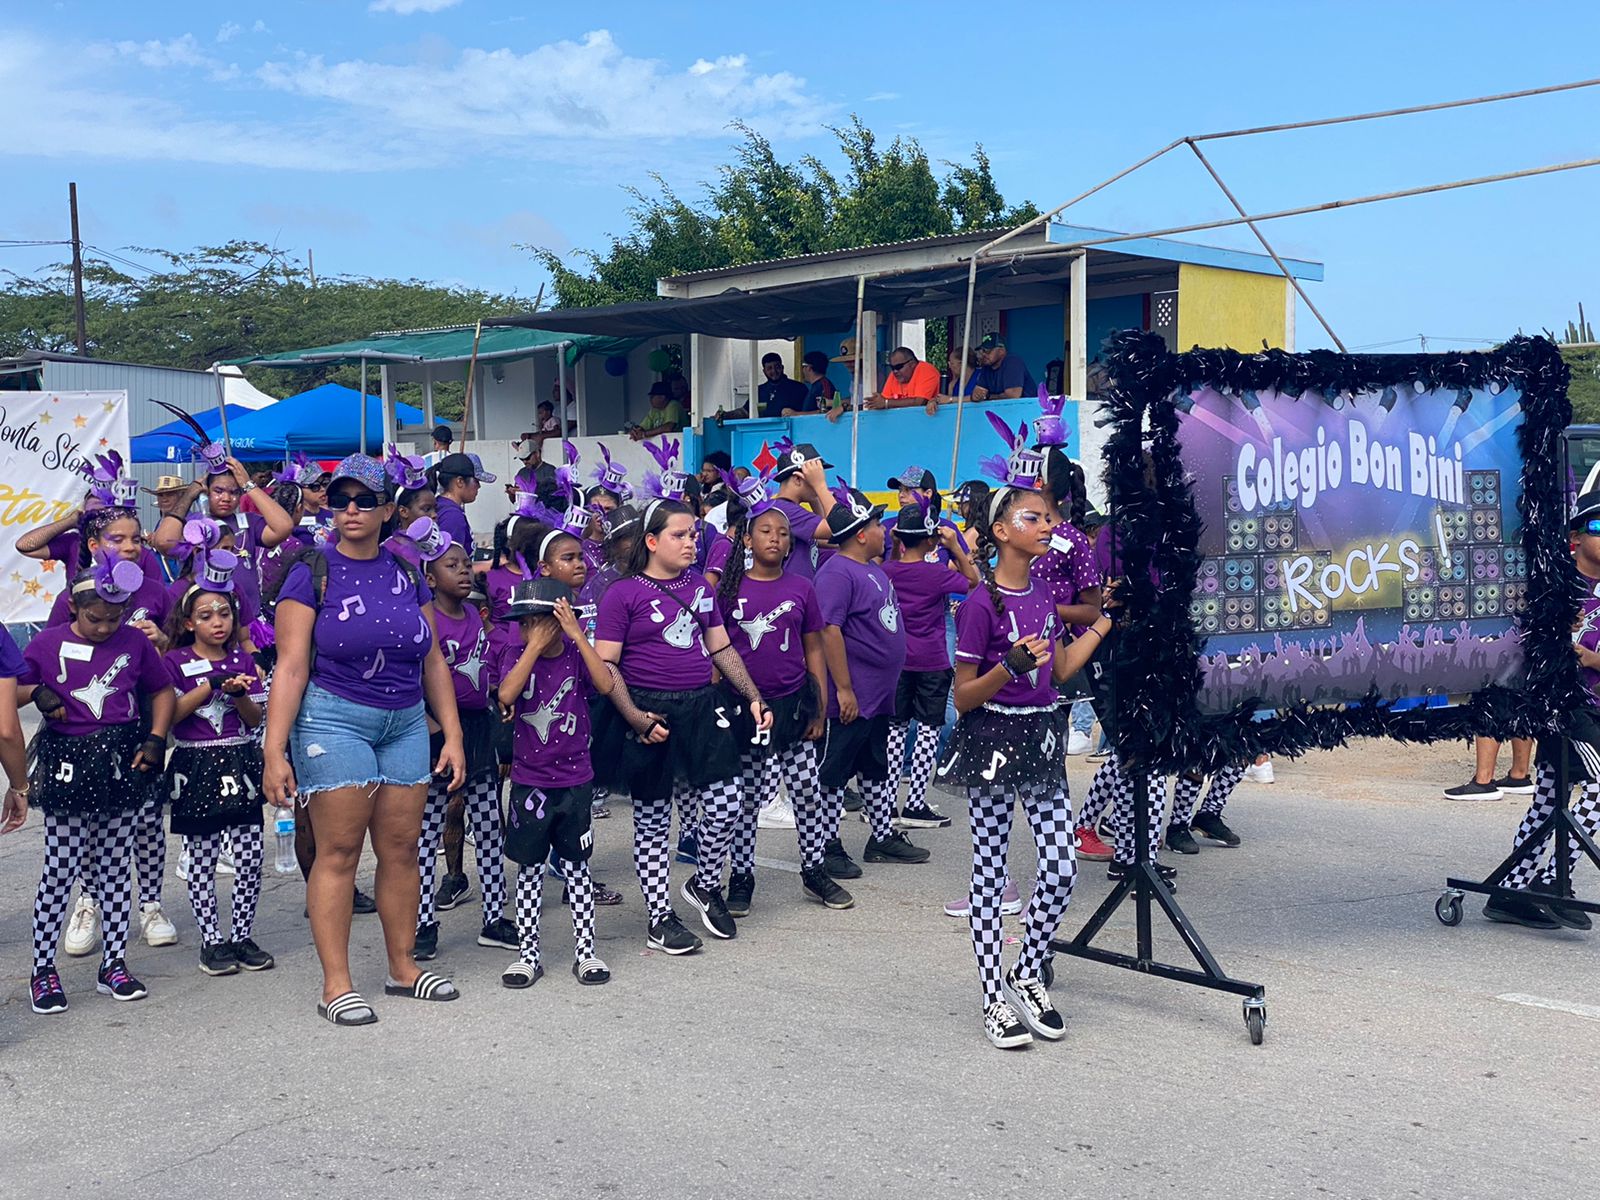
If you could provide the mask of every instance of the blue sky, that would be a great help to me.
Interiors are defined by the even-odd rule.
[[[562,5],[465,0],[376,0],[372,3],[3,3],[0,91],[6,98],[8,166],[0,207],[0,239],[66,237],[66,181],[79,182],[85,241],[104,247],[186,247],[238,237],[315,250],[318,272],[417,277],[534,295],[541,275],[516,242],[588,248],[624,226],[625,184],[645,185],[654,171],[689,193],[727,157],[729,121],[741,117],[770,134],[785,157],[832,148],[824,126],[857,112],[880,133],[916,136],[936,159],[961,157],[982,140],[1006,194],[1050,207],[1179,135],[1415,104],[1595,76],[1600,8],[1567,4],[1530,24],[1506,3],[1082,4],[642,4]],[[1365,348],[1426,333],[1437,350],[1564,324],[1581,300],[1600,317],[1600,168],[1275,223],[1269,230],[1283,253],[1325,261],[1328,279],[1312,293],[1348,346]],[[1246,205],[1257,211],[1600,155],[1600,87],[1575,93],[1370,124],[1215,143],[1208,153]],[[1076,222],[1136,230],[1229,216],[1227,205],[1195,162],[1175,154],[1071,212]],[[0,248],[0,268],[25,271],[52,260],[57,250]],[[1302,310],[1301,347],[1328,343]],[[1246,246],[1249,235],[1209,234],[1204,240]]]

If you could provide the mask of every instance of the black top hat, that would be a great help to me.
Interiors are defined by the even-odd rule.
[[[564,599],[570,604],[575,604],[575,597],[570,587],[553,578],[541,576],[515,585],[508,609],[508,615],[515,618],[552,615],[558,603]]]
[[[825,460],[815,446],[810,443],[797,443],[779,456],[779,463],[773,473],[773,479],[782,480],[800,470],[809,460],[820,460],[825,469],[832,469],[834,464]]]

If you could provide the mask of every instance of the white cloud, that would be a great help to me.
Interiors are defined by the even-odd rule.
[[[435,13],[459,4],[461,0],[373,0],[369,5],[369,12],[389,12],[399,15],[409,15],[420,12],[425,13]]]
[[[253,24],[251,32],[258,34],[269,32],[269,28],[263,19],[257,19]]]
[[[114,43],[112,48],[122,57],[132,59],[141,65],[154,69],[161,69],[183,66],[211,66],[214,60],[200,50],[199,44],[192,34],[186,33],[180,37],[164,42],[157,40],[138,42],[127,40]]]
[[[864,98],[864,102],[868,103],[894,101],[900,99],[900,93],[889,91],[881,91],[870,94]]]
[[[242,32],[242,27],[236,23],[229,21],[220,26],[215,36],[215,42],[222,43],[231,41]]]

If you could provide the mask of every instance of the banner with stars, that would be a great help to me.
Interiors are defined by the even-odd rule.
[[[121,391],[44,392],[0,391],[0,582],[0,623],[43,622],[57,593],[64,587],[72,565],[26,557],[16,550],[16,541],[28,530],[66,518],[82,504],[87,488],[82,464],[114,448],[126,458],[130,450],[127,392]]]

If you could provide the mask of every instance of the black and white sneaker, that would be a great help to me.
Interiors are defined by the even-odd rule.
[[[727,910],[734,918],[743,918],[749,915],[755,887],[755,878],[753,872],[730,872],[727,890]]]
[[[516,950],[520,947],[519,932],[515,924],[502,916],[484,924],[477,939],[477,945]]]
[[[1532,796],[1536,790],[1533,779],[1528,776],[1515,776],[1509,775],[1493,782],[1494,785],[1505,795]]]
[[[66,1011],[68,1007],[68,1001],[59,976],[55,970],[47,969],[36,973],[31,978],[30,991],[32,1012],[50,1015]]]
[[[680,890],[681,896],[700,914],[704,927],[715,937],[726,940],[737,936],[737,926],[727,907],[719,888],[706,889],[697,884],[694,877],[684,880]]]
[[[449,911],[463,902],[471,894],[471,886],[467,876],[463,874],[446,874],[442,879],[436,895],[435,906],[438,911]]]
[[[864,853],[864,861],[868,863],[891,863],[918,864],[928,862],[931,853],[927,848],[915,846],[904,832],[896,831],[881,841],[869,836]]]
[[[894,822],[901,827],[930,829],[949,827],[952,823],[951,818],[942,814],[924,801],[913,804],[907,803]]]
[[[1172,851],[1183,854],[1192,855],[1199,853],[1199,847],[1187,826],[1179,824],[1173,824],[1168,827],[1165,837],[1166,846]]]
[[[1210,840],[1218,842],[1229,847],[1238,847],[1242,840],[1239,835],[1228,826],[1220,815],[1200,813],[1191,822],[1191,830]]]
[[[127,971],[125,961],[121,959],[115,959],[101,968],[97,976],[97,991],[120,1002],[136,1001],[147,997],[148,991],[144,985]]]
[[[669,912],[666,917],[650,926],[647,939],[648,948],[676,956],[689,954],[700,950],[703,944],[701,939],[686,929],[675,913]]]
[[[839,838],[833,838],[825,844],[823,867],[827,874],[835,879],[850,879],[859,878],[862,874],[861,867],[847,854]]]
[[[1063,1018],[1053,1006],[1045,986],[1040,980],[1019,978],[1013,970],[1005,975],[1002,984],[1002,995],[1013,1011],[1034,1035],[1050,1040],[1060,1040],[1066,1032]]]
[[[1033,1035],[1004,999],[993,1002],[985,1011],[984,1028],[986,1035],[995,1047],[1005,1049],[1020,1048],[1032,1043]]]
[[[231,943],[221,942],[213,944],[202,944],[198,964],[200,971],[210,976],[223,976],[237,974],[241,967],[234,955]]]
[[[424,922],[417,927],[414,944],[413,959],[418,962],[429,961],[437,957],[438,950],[439,922]]]
[[[233,955],[244,970],[253,972],[273,969],[275,965],[274,956],[260,948],[250,937],[232,942]]]
[[[1481,784],[1470,778],[1465,784],[1444,789],[1443,794],[1447,799],[1459,801],[1490,801],[1502,799],[1504,794],[1502,789],[1494,783]]]
[[[832,878],[823,866],[803,867],[801,874],[803,889],[807,895],[833,910],[844,910],[853,907],[853,896]]]

